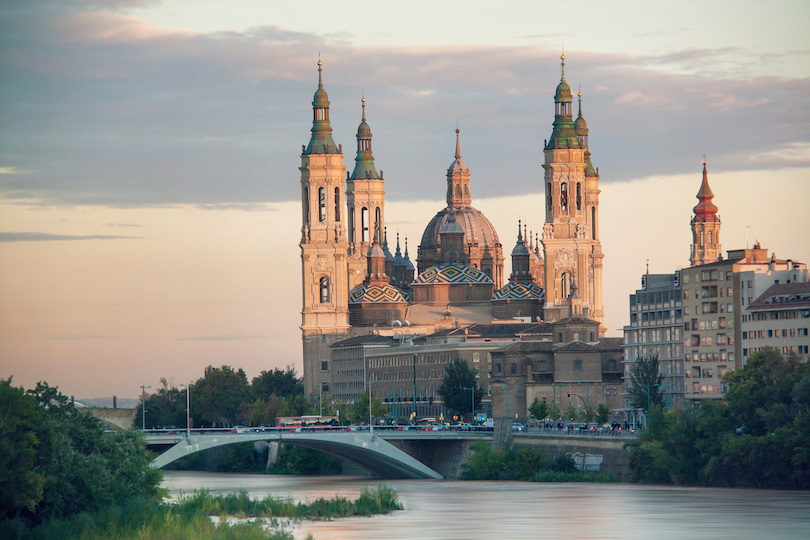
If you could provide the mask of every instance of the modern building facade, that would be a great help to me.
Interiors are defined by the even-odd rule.
[[[630,322],[624,329],[623,359],[625,380],[629,379],[631,370],[638,358],[653,356],[658,356],[660,372],[663,376],[662,391],[664,395],[664,403],[667,408],[684,402],[683,308],[680,270],[670,274],[646,274],[642,276],[641,287],[630,296]],[[629,409],[629,404],[624,405]]]

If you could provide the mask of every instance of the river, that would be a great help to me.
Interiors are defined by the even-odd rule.
[[[366,539],[427,540],[644,539],[665,540],[730,538],[737,539],[810,539],[810,492],[578,483],[479,482],[415,480],[386,480],[399,494],[405,510],[388,515],[317,522],[301,522],[292,529],[296,539],[304,539],[310,532],[316,540],[355,540]],[[173,494],[206,488],[214,494],[245,490],[253,497],[262,498],[270,494],[306,502],[321,497],[330,498],[338,494],[354,500],[365,485],[374,486],[379,481],[346,476],[304,477],[166,471],[163,485]]]

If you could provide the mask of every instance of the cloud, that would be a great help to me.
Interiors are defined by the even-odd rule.
[[[96,335],[65,335],[63,336],[54,336],[48,339],[62,341],[78,341],[95,340],[99,340],[118,339],[112,336]]]
[[[316,57],[322,51],[324,84],[329,94],[334,138],[344,146],[345,166],[352,171],[361,95],[365,92],[377,168],[385,171],[387,195],[392,199],[444,198],[444,172],[453,159],[456,119],[461,127],[462,154],[472,173],[473,198],[531,192],[540,183],[543,140],[551,134],[554,90],[560,78],[559,51],[528,46],[462,46],[356,47],[341,34],[320,35],[261,24],[247,30],[205,34],[151,26],[145,21],[116,12],[75,10],[16,20],[18,30],[1,38],[0,137],[4,142],[3,169],[27,174],[4,173],[0,196],[8,200],[38,200],[45,204],[130,207],[184,204],[266,210],[266,203],[300,200],[300,148],[310,137],[312,96],[317,86]],[[658,55],[621,55],[568,50],[566,72],[572,86],[581,83],[594,163],[605,182],[692,171],[707,146],[715,171],[758,168],[764,164],[741,156],[771,156],[792,144],[810,141],[810,80],[799,78],[754,76],[758,63],[773,60],[745,57],[745,50],[729,47],[712,49],[685,48]],[[802,160],[788,159],[785,166],[802,165]]]
[[[136,239],[142,239],[142,237],[130,236],[104,235],[70,235],[35,232],[0,232],[0,242],[29,242],[52,241],[98,240]]]

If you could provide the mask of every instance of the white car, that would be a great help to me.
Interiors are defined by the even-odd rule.
[[[525,427],[522,423],[514,422],[512,426],[513,431],[516,431],[521,432],[525,431]]]

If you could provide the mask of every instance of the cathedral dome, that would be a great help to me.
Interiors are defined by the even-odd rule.
[[[451,264],[442,264],[428,268],[415,279],[413,285],[428,284],[445,283],[456,284],[491,284],[494,282],[482,271],[465,265]]]
[[[543,300],[545,296],[543,288],[534,283],[522,284],[524,283],[510,283],[495,292],[494,300]]]
[[[349,300],[349,304],[388,303],[405,303],[408,301],[402,291],[390,285],[368,285],[364,284],[357,287],[350,292]]]
[[[488,246],[493,249],[500,244],[496,230],[490,221],[478,210],[470,206],[453,207],[455,220],[464,232],[464,245],[475,244],[481,247]],[[437,213],[428,224],[422,236],[420,250],[435,249],[441,245],[440,233],[448,220],[450,212],[450,206]]]

